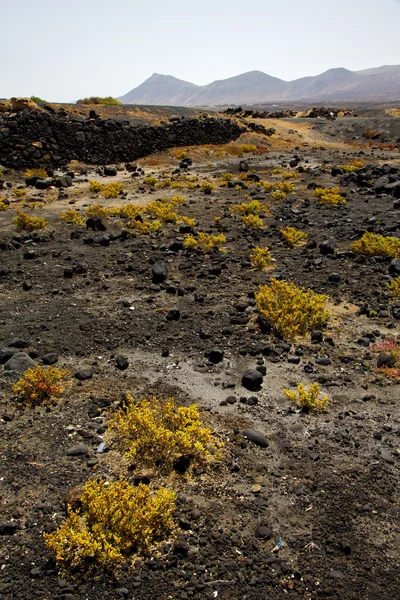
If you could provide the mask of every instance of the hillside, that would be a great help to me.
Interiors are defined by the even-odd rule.
[[[316,76],[310,76],[287,82],[259,71],[252,71],[240,75],[201,86],[166,75],[154,74],[140,85],[119,98],[125,104],[208,106],[231,104],[251,104],[275,101],[376,101],[384,99],[394,101],[400,99],[400,65],[392,65],[355,72],[342,68],[334,68]]]

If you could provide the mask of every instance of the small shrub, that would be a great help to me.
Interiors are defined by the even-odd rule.
[[[350,173],[363,167],[364,165],[363,161],[358,160],[354,160],[350,165],[344,164],[338,166],[346,173]]]
[[[275,183],[270,182],[262,181],[262,186],[265,190],[266,192],[270,192],[274,190],[276,186]]]
[[[268,210],[268,206],[262,204],[257,200],[253,200],[250,202],[244,202],[240,204],[231,207],[229,211],[233,214],[246,215],[252,214],[253,215],[259,215],[263,213]]]
[[[195,226],[196,222],[194,218],[190,218],[186,216],[181,216],[180,219],[183,223],[187,225],[193,229]]]
[[[145,219],[141,220],[137,220],[129,221],[128,226],[135,229],[138,233],[146,235],[151,235],[149,234],[154,233],[162,228],[162,224],[159,220],[149,221]]]
[[[268,247],[262,248],[256,246],[250,255],[250,261],[253,267],[257,270],[262,270],[266,268],[270,264],[271,260],[271,255]]]
[[[320,397],[319,398],[321,391],[318,383],[311,384],[307,391],[301,382],[294,391],[283,389],[284,394],[293,402],[294,402],[306,411],[316,411],[323,410],[327,404],[329,399],[327,395]]]
[[[284,182],[278,182],[277,186],[280,191],[286,193],[284,194],[292,193],[295,189],[295,187],[293,183],[290,183],[286,181],[282,181]]]
[[[43,218],[36,217],[32,217],[20,211],[17,211],[17,216],[12,219],[12,223],[16,225],[17,229],[20,230],[32,231],[45,229],[48,225],[48,221]]]
[[[331,188],[316,188],[313,193],[318,200],[320,204],[325,205],[334,205],[345,204],[346,202],[345,198],[340,194],[340,189],[336,187]]]
[[[259,216],[253,214],[249,214],[247,215],[243,215],[242,217],[242,221],[243,225],[247,228],[261,228],[265,225],[264,224],[262,220]]]
[[[386,286],[389,291],[389,293],[395,297],[396,297],[400,298],[400,276],[396,278],[392,279],[392,281],[386,283]]]
[[[212,193],[210,192],[214,189],[214,185],[211,182],[205,181],[201,184],[201,190],[205,192],[206,193]]]
[[[22,399],[24,403],[32,407],[53,402],[55,398],[63,392],[64,387],[60,382],[66,377],[67,372],[54,367],[44,368],[38,365],[37,367],[29,368],[13,387],[14,394]]]
[[[396,340],[392,338],[377,343],[371,346],[371,350],[379,355],[377,363],[376,372],[381,374],[388,378],[396,381],[400,381],[400,344]]]
[[[60,219],[68,223],[71,223],[79,226],[83,226],[84,225],[86,220],[84,216],[79,213],[79,211],[70,209],[71,210],[67,210],[60,215]]]
[[[0,199],[0,211],[3,211],[7,209],[8,207],[8,205],[2,201]]]
[[[207,252],[214,248],[220,248],[226,241],[226,237],[222,234],[214,235],[199,231],[197,239],[196,239],[190,234],[185,235],[184,243],[184,247],[196,249],[198,248],[203,252]]]
[[[296,246],[306,242],[305,241],[309,238],[307,234],[292,227],[287,226],[283,229],[280,229],[280,232],[284,238],[290,246]]]
[[[142,181],[146,184],[151,186],[155,186],[157,182],[157,179],[155,177],[151,176],[148,176]]]
[[[169,203],[173,206],[182,205],[185,203],[185,199],[184,197],[179,195],[174,195],[169,201]]]
[[[174,210],[174,205],[160,201],[154,201],[156,202],[149,203],[146,207],[146,212],[152,217],[157,219],[162,222],[168,222],[173,223],[177,222],[179,216]]]
[[[116,198],[121,192],[123,188],[123,183],[113,182],[107,184],[103,186],[101,190],[101,194],[103,197],[110,198]]]
[[[110,213],[110,209],[105,208],[97,204],[91,206],[86,209],[86,217],[95,217],[104,218],[108,217]]]
[[[299,288],[292,282],[280,281],[272,277],[270,285],[261,286],[258,294],[256,294],[256,301],[259,312],[274,329],[282,334],[286,339],[292,339],[299,335],[304,335],[307,330],[320,327],[324,324],[328,317],[328,313],[325,309],[325,304],[328,297],[324,295],[318,294],[310,289]]]
[[[113,214],[132,220],[141,215],[145,212],[145,207],[133,204],[126,204],[119,207],[120,208],[113,209]]]
[[[233,180],[233,174],[229,172],[227,173],[222,174],[221,178],[224,183],[228,183],[228,182]]]
[[[45,100],[37,96],[34,96],[34,95],[30,97],[31,100],[36,103],[42,103],[46,102]]]
[[[90,97],[78,100],[76,104],[89,105],[93,105],[91,104],[100,105],[115,105],[119,106],[123,104],[115,98],[110,96],[106,97]]]
[[[191,464],[206,462],[212,458],[209,448],[211,437],[210,429],[203,427],[197,405],[176,408],[174,397],[163,401],[154,397],[149,400],[143,399],[136,402],[129,394],[125,406],[117,411],[110,420],[109,429],[115,437],[119,448],[138,465],[152,468],[158,466],[163,472],[169,472],[177,461],[183,457],[189,459]]]
[[[47,178],[48,176],[47,172],[45,169],[41,168],[36,168],[32,169],[28,169],[23,173],[25,177],[30,177]]]
[[[18,188],[14,190],[13,193],[16,198],[19,198],[25,196],[27,194],[27,190]]]
[[[176,158],[180,160],[187,158],[187,156],[188,156],[186,151],[182,149],[176,149],[173,153],[175,157]]]
[[[295,179],[295,180],[299,179],[300,175],[297,171],[295,172],[283,172],[282,175],[283,179]]]
[[[274,191],[270,193],[270,195],[274,200],[278,201],[286,199],[286,193],[282,191]]]
[[[361,238],[353,243],[352,246],[353,251],[357,253],[373,256],[386,256],[394,258],[400,258],[400,238],[396,238],[391,236],[385,236],[374,234],[370,232],[365,232]]]
[[[89,180],[89,192],[97,193],[101,191],[103,188],[103,184],[100,182],[95,180],[91,180],[90,182]]]
[[[81,499],[82,508],[76,512],[69,507],[67,521],[54,532],[44,536],[47,545],[54,553],[58,564],[78,568],[85,568],[93,562],[107,570],[111,570],[124,560],[133,558],[135,554],[146,554],[154,544],[165,540],[173,530],[173,512],[175,508],[175,492],[166,488],[161,488],[152,494],[149,487],[141,483],[136,487],[121,479],[114,482],[88,480],[84,485]]]
[[[257,148],[254,144],[240,144],[239,147],[239,151],[241,154],[250,153],[256,152]]]

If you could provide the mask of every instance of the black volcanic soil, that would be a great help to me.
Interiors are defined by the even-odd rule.
[[[27,351],[39,365],[49,352],[58,355],[57,366],[69,369],[72,380],[57,406],[30,410],[13,398],[12,387],[19,374],[0,372],[0,600],[28,599],[99,600],[105,598],[262,600],[277,599],[381,600],[399,598],[400,529],[399,525],[400,385],[376,372],[377,353],[372,345],[399,336],[398,312],[386,289],[390,260],[355,256],[350,245],[365,231],[400,236],[400,210],[394,207],[396,198],[330,175],[331,166],[362,158],[365,164],[400,166],[399,154],[344,146],[315,146],[301,146],[292,151],[247,156],[249,167],[269,182],[282,180],[272,169],[297,170],[288,166],[295,153],[303,170],[286,201],[274,201],[250,183],[243,191],[220,186],[218,176],[229,171],[238,177],[240,157],[200,157],[198,148],[188,152],[196,160],[188,173],[216,183],[210,196],[200,189],[160,190],[151,187],[121,167],[116,178],[124,183],[126,197],[108,201],[88,193],[87,179],[110,180],[93,171],[77,175],[71,188],[47,194],[29,189],[29,196],[47,203],[32,213],[50,220],[46,232],[17,234],[11,220],[21,201],[0,212],[0,345]],[[96,451],[103,439],[107,440],[107,416],[127,391],[135,395],[174,395],[180,404],[198,402],[206,424],[225,442],[225,464],[215,473],[197,473],[177,480],[176,545],[168,543],[111,579],[100,571],[60,574],[41,534],[52,531],[65,519],[64,494],[93,477],[115,478],[120,473],[133,477],[112,447],[102,454]],[[85,209],[88,204],[117,205],[128,202],[143,204],[179,193],[186,198],[178,213],[195,218],[198,229],[226,234],[225,251],[204,256],[182,248],[183,235],[176,224],[165,224],[161,232],[152,236],[124,235],[119,218],[106,218],[108,242],[98,233],[61,222],[58,215],[67,208]],[[273,275],[328,295],[331,315],[321,341],[312,341],[310,334],[289,344],[261,327],[253,294]],[[330,400],[326,411],[317,415],[298,412],[281,391],[302,381],[307,384],[317,381]],[[229,211],[230,205],[244,201],[246,194],[269,201],[271,214],[264,218],[264,230],[248,231]],[[340,207],[320,207],[311,198],[310,184],[339,185],[348,202]],[[253,271],[248,256],[255,245],[268,246],[274,259],[270,271]],[[310,238],[307,246],[289,249],[278,232],[285,224],[304,230]],[[258,366],[267,369],[261,391],[251,393],[240,385],[244,370]],[[161,168],[144,169],[158,178],[173,171],[179,162],[169,154],[154,158]],[[3,178],[12,184],[0,192],[2,199],[11,198],[14,187],[25,184],[22,174],[5,170]],[[263,432],[270,445],[260,448],[242,436],[247,426]],[[153,283],[151,267],[157,259],[168,265],[167,281]],[[67,456],[65,450],[82,442],[89,448],[85,456]],[[223,360],[215,366],[207,360],[208,352],[217,348],[223,352]],[[80,382],[72,375],[82,367],[89,367],[93,378]],[[121,353],[129,359],[129,369],[118,371],[114,358]]]

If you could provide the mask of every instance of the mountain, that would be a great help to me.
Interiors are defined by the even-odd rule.
[[[129,92],[120,99],[125,104],[139,104],[162,105],[177,105],[188,104],[187,100],[192,96],[195,96],[196,92],[201,89],[200,86],[181,80],[169,75],[163,75],[155,73],[153,75],[136,88]]]
[[[140,85],[118,99],[125,104],[208,106],[235,104],[258,104],[279,101],[332,101],[400,101],[400,65],[387,65],[355,72],[342,68],[334,68],[316,76],[305,77],[289,82],[271,76],[259,71],[252,71],[223,80],[218,80],[206,85],[201,86],[166,75],[154,74]]]

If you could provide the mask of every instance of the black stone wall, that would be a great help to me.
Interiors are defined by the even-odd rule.
[[[127,120],[101,119],[86,119],[73,115],[60,115],[34,110],[24,110],[18,113],[0,114],[0,164],[12,168],[23,169],[27,167],[60,167],[73,160],[102,165],[121,162],[129,162],[158,151],[177,146],[226,143],[237,138],[244,130],[230,119],[205,117],[177,119],[163,126],[151,126],[141,125]]]

